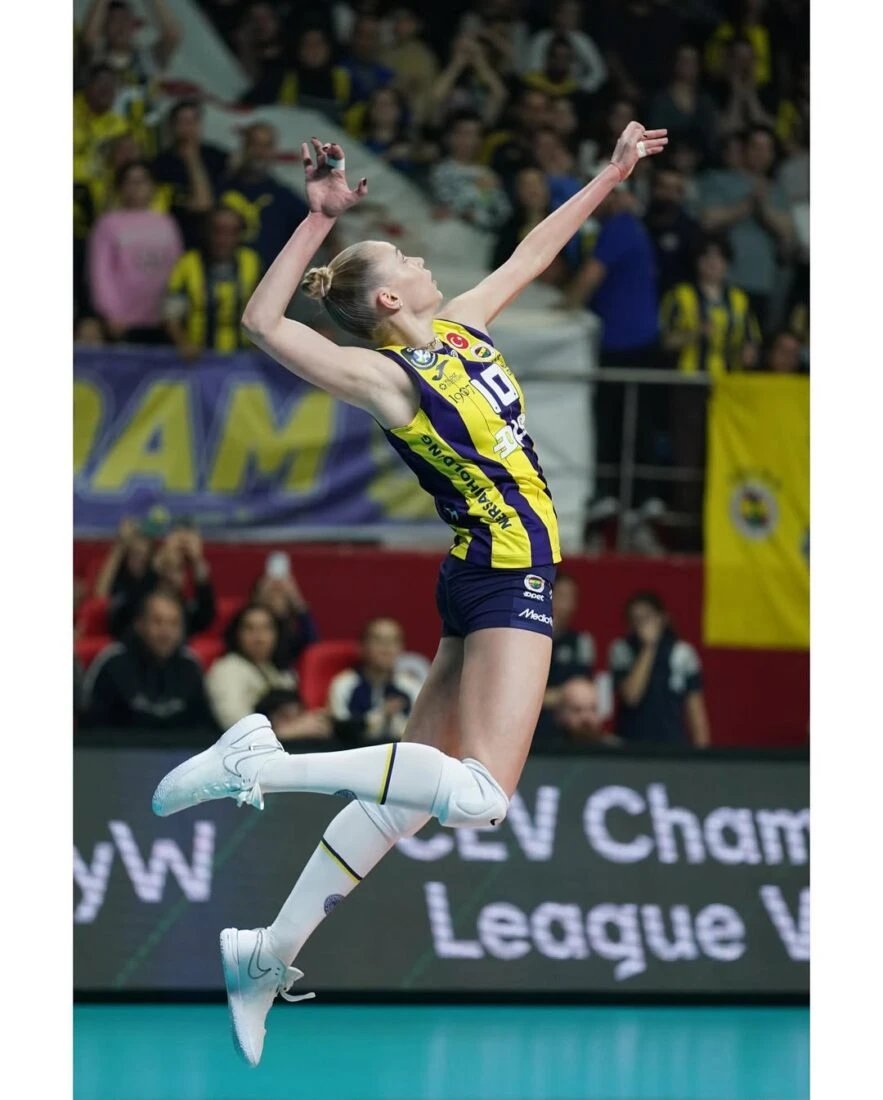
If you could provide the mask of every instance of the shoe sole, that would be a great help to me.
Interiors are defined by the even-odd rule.
[[[249,1052],[240,1032],[242,1016],[242,1003],[239,976],[239,963],[237,937],[233,930],[225,929],[220,933],[220,947],[224,977],[231,1019],[231,1030],[234,1047],[239,1055],[250,1067],[255,1068],[260,1060],[255,1058],[253,1052]]]
[[[225,732],[214,745],[183,762],[171,771],[161,780],[154,793],[152,800],[152,810],[155,815],[162,817],[170,816],[200,803],[191,802],[169,810],[164,803],[169,792],[193,770],[197,770],[207,760],[212,757],[218,757],[222,768],[224,751],[264,726],[270,726],[268,721],[252,723],[240,730],[236,728],[247,719],[243,719]],[[235,736],[230,736],[235,730]]]

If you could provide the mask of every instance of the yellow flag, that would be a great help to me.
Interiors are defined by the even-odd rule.
[[[722,378],[712,392],[709,414],[709,449],[705,505],[705,557],[704,641],[708,645],[737,647],[808,648],[809,642],[809,379],[798,376],[734,374]]]

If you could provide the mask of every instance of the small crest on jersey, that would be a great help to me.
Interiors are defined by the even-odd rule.
[[[436,361],[437,357],[436,353],[425,348],[417,348],[407,347],[403,349],[403,354],[413,362],[419,369],[427,369],[433,365]]]
[[[532,592],[538,593],[542,593],[545,587],[545,580],[537,575],[528,574],[524,579],[524,584],[526,589]]]
[[[453,332],[449,332],[445,334],[444,339],[455,348],[464,349],[469,346],[469,342],[463,335]]]
[[[472,349],[472,353],[477,359],[484,360],[491,359],[494,355],[494,349],[483,343],[479,343]]]

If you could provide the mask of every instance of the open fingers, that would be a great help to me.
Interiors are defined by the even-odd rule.
[[[667,129],[657,129],[655,130],[644,130],[642,135],[644,139],[667,139],[668,132]]]
[[[358,198],[362,198],[367,194],[368,186],[366,178],[362,178],[356,187],[351,190],[351,193]]]
[[[301,146],[301,155],[303,164],[306,172],[309,176],[313,168],[313,164],[308,145],[304,142]]]

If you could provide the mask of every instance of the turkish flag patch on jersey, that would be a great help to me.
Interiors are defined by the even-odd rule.
[[[466,338],[459,334],[454,332],[447,332],[444,339],[453,346],[460,349],[464,349],[469,346],[469,342]]]

